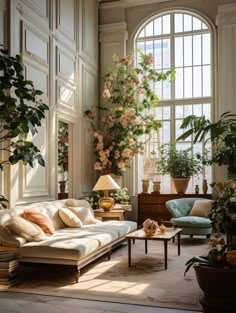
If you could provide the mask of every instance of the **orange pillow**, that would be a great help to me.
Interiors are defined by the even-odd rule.
[[[48,217],[34,209],[25,209],[23,214],[21,216],[27,220],[36,224],[44,231],[44,233],[51,235],[54,234],[55,230],[55,229],[52,223],[49,219]]]

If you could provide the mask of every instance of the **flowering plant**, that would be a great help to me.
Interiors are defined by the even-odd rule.
[[[194,257],[186,263],[186,267],[185,274],[191,266],[196,265],[202,265],[210,267],[236,267],[236,243],[233,239],[233,236],[236,235],[236,181],[229,180],[223,183],[212,183],[211,186],[213,189],[213,193],[214,199],[212,203],[212,208],[211,212],[209,216],[212,222],[212,226],[214,234],[209,240],[209,245],[210,249],[207,256]]]
[[[115,203],[128,204],[130,201],[130,196],[126,193],[128,192],[128,188],[122,188],[118,190],[115,193],[111,192],[109,194],[110,198],[111,196],[115,201]]]
[[[106,107],[97,106],[104,113],[101,119],[100,128],[97,128],[94,123],[96,115],[96,107],[92,106],[91,110],[87,110],[84,114],[90,121],[94,139],[93,145],[96,158],[94,166],[95,170],[99,170],[103,173],[112,173],[122,176],[129,166],[131,161],[135,155],[139,153],[143,154],[145,141],[144,143],[140,137],[147,135],[149,141],[152,131],[157,130],[161,125],[159,121],[150,113],[150,109],[158,104],[158,98],[154,91],[155,83],[159,81],[165,80],[173,75],[173,71],[167,71],[164,73],[157,72],[152,66],[153,58],[152,54],[145,55],[139,50],[139,61],[137,67],[131,69],[130,67],[135,57],[131,54],[119,59],[117,55],[113,54],[114,67],[106,71],[104,85],[103,96],[107,101]]]
[[[157,232],[158,227],[158,223],[155,221],[149,218],[147,219],[143,222],[143,228],[145,233],[149,235],[151,235],[155,234],[156,230]]]

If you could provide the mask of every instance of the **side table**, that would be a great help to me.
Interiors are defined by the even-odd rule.
[[[101,218],[103,221],[108,220],[118,220],[123,221],[125,217],[125,214],[126,210],[122,209],[114,209],[110,211],[102,211],[98,209],[99,210],[94,210],[95,218]]]

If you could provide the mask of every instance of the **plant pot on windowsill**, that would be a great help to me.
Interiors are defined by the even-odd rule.
[[[186,190],[187,190],[190,179],[191,178],[172,178],[175,189],[178,195],[179,194],[185,194]]]
[[[66,181],[59,181],[58,184],[59,182],[59,187],[60,193],[65,193],[66,185]]]

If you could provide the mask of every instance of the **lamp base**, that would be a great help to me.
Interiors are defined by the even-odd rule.
[[[101,208],[105,211],[109,211],[112,210],[113,206],[114,207],[115,202],[113,198],[109,197],[103,197],[99,199],[98,203],[100,208]]]

